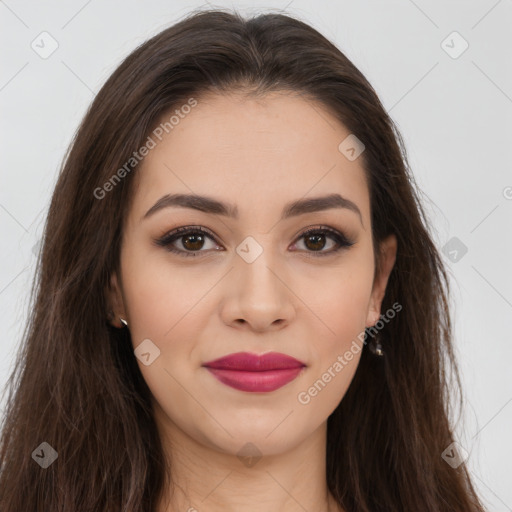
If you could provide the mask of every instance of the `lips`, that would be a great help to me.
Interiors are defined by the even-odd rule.
[[[218,380],[229,386],[242,391],[257,392],[268,392],[279,388],[296,378],[306,364],[292,357],[280,353],[272,352],[260,355],[243,352],[238,352],[203,364]]]

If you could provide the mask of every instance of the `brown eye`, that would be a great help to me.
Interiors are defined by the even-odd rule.
[[[181,236],[182,240],[182,245],[187,249],[192,251],[196,251],[201,249],[204,243],[204,235],[193,233],[195,234],[183,235]]]
[[[205,243],[208,239],[214,242],[215,240],[212,235],[201,227],[183,227],[175,230],[161,238],[162,239],[155,240],[156,245],[166,248],[168,251],[176,253],[182,256],[196,256],[208,251],[204,249]],[[176,247],[176,243],[180,243],[181,247]],[[213,246],[216,247],[215,242]]]
[[[350,240],[343,234],[330,228],[323,227],[321,228],[317,228],[311,229],[303,233],[298,239],[304,239],[304,245],[306,248],[306,252],[310,253],[314,256],[319,256],[328,255],[337,252],[343,248],[347,248],[354,244],[354,242]],[[329,238],[335,242],[331,246],[331,250],[323,250],[328,243]]]
[[[199,256],[210,251],[207,249],[220,250],[224,250],[220,246],[215,244],[215,239],[210,232],[199,226],[180,227],[161,238],[155,240],[155,244],[181,256]],[[298,240],[304,239],[304,252],[314,256],[326,256],[335,253],[344,248],[348,248],[355,243],[347,238],[343,233],[328,227],[319,227],[309,230],[303,233]],[[209,240],[213,242],[213,247],[205,248],[205,243]],[[327,246],[329,250],[324,250]],[[180,243],[181,247],[176,244]]]
[[[324,234],[312,234],[305,237],[305,245],[310,249],[315,251],[320,250],[324,248],[326,243],[324,238],[326,238]]]

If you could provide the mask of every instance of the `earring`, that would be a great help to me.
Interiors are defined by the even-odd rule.
[[[381,343],[377,340],[371,340],[373,341],[369,344],[369,348],[373,354],[381,357],[384,356],[384,352]]]
[[[369,342],[368,346],[371,352],[375,355],[380,357],[384,356],[384,353],[382,345],[379,340],[379,336],[377,332],[376,334],[376,338],[373,338],[373,334],[371,335],[373,339]],[[374,322],[377,322],[379,318],[378,314]],[[371,326],[371,327],[375,327],[376,323]]]
[[[372,338],[372,340],[368,343],[368,347],[373,354],[380,357],[384,356],[384,353],[382,345],[379,340],[379,339],[378,335],[376,338]]]
[[[109,321],[113,321],[113,320],[115,317],[113,310],[109,310],[107,315],[109,320]],[[120,320],[123,325],[124,323],[124,326],[128,326],[128,324],[126,320],[121,317],[119,317]]]

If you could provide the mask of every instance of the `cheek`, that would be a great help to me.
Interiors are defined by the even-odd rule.
[[[150,250],[141,241],[130,245],[123,258],[123,283],[128,314],[142,339],[151,335],[160,338],[169,336],[171,331],[180,331],[180,324],[190,324],[189,318],[198,316],[201,299],[219,282],[219,276],[214,272],[204,270],[204,265],[180,265],[164,249]],[[287,277],[293,284],[293,291],[311,312],[315,314],[320,321],[318,335],[338,346],[349,338],[348,342],[364,328],[371,291],[373,272],[373,257],[370,246],[363,239],[357,249],[352,249],[336,264],[314,264],[307,262],[299,262],[287,269],[289,273]]]
[[[373,276],[373,260],[365,254],[360,253],[353,255],[342,262],[339,266],[312,273],[312,278],[308,281],[302,281],[300,296],[304,298],[307,305],[316,315],[320,319],[318,335],[326,341],[327,346],[336,347],[348,343],[365,328],[367,313],[371,295]]]
[[[301,382],[297,399],[300,411],[302,407],[311,415],[323,417],[332,413],[344,396],[357,369],[363,348],[364,332],[373,276],[371,265],[347,265],[347,266],[338,272],[331,272],[328,280],[317,279],[318,288],[308,304],[322,322],[317,322],[313,316],[309,324],[310,337],[316,341],[310,344],[312,365],[308,377]]]
[[[208,283],[213,279],[203,273],[195,279],[193,271],[182,269],[171,261],[171,256],[166,253],[164,249],[156,250],[138,249],[135,243],[123,261],[123,284],[127,309],[133,325],[138,330],[140,335],[148,337],[151,332],[155,337],[160,338],[173,329],[175,325],[179,326],[180,319],[198,303],[208,288]]]

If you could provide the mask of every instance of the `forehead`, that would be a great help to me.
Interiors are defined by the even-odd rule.
[[[160,119],[161,139],[152,135],[155,145],[144,158],[137,170],[133,209],[141,215],[163,194],[176,192],[203,194],[225,199],[238,205],[241,216],[257,209],[281,208],[282,204],[310,195],[315,196],[336,192],[357,203],[364,218],[369,216],[368,193],[362,158],[351,161],[337,148],[350,133],[327,109],[317,102],[291,92],[274,92],[260,98],[249,98],[239,94],[208,95],[197,99],[197,104],[192,108],[181,111],[178,105]],[[168,123],[174,113],[173,123]]]

